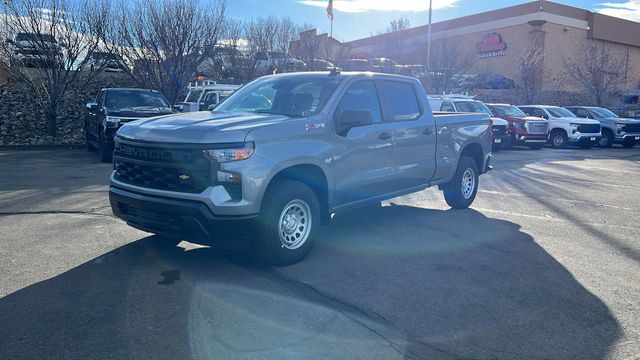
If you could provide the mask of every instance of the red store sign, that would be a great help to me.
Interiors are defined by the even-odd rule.
[[[506,51],[507,45],[503,40],[500,34],[492,32],[487,34],[483,37],[482,41],[476,44],[476,50],[480,57],[483,58],[495,57],[502,56],[506,55]]]

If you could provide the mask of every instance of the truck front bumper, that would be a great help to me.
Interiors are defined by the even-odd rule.
[[[628,133],[624,134],[617,134],[615,138],[616,142],[633,141],[640,141],[640,134],[631,134]]]
[[[540,143],[545,144],[548,140],[548,134],[516,134],[514,139],[514,143],[519,144],[531,144]]]
[[[579,145],[596,145],[599,141],[601,137],[602,137],[600,133],[596,134],[575,134],[571,135],[568,139],[570,144]]]
[[[257,215],[239,216],[220,216],[212,213],[208,206],[201,202],[190,200],[182,200],[157,196],[141,194],[111,186],[109,193],[110,204],[114,215],[124,220],[131,226],[144,231],[158,234],[172,236],[195,243],[227,249],[244,249],[248,247],[255,236],[257,228]]]

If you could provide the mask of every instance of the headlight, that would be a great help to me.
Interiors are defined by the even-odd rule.
[[[255,147],[253,143],[245,143],[243,147],[222,149],[203,150],[205,157],[211,159],[221,163],[225,162],[245,160],[252,156]]]
[[[105,121],[106,125],[109,126],[118,126],[121,120],[120,118],[110,116],[106,116]]]

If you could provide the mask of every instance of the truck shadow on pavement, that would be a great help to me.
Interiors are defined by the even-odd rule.
[[[445,211],[403,206],[386,206],[338,216],[307,260],[287,268],[273,268],[207,248],[162,247],[153,236],[125,245],[52,278],[30,286],[0,299],[0,358],[95,359],[321,359],[493,359],[566,358],[603,359],[621,335],[621,329],[605,304],[578,283],[574,277],[515,223],[489,218],[474,210]]]

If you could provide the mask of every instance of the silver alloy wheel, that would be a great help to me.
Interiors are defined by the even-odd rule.
[[[599,145],[602,146],[606,146],[609,140],[608,141],[608,137],[605,132],[602,132],[602,137],[600,138]]]
[[[553,141],[553,142],[556,147],[560,147],[564,143],[564,139],[563,139],[562,135],[558,134],[554,136]]]
[[[291,201],[286,205],[281,213],[278,224],[278,232],[282,247],[291,250],[295,250],[303,246],[309,237],[311,231],[312,223],[311,209],[305,201],[298,199],[296,199]]]
[[[475,187],[475,181],[474,172],[471,168],[467,168],[464,173],[462,177],[461,188],[464,199],[469,199],[472,195],[474,191]]]

